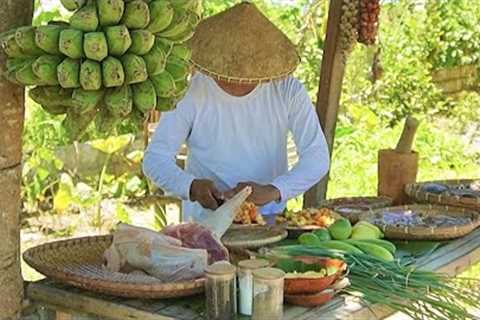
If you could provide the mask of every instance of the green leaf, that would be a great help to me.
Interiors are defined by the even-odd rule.
[[[115,214],[116,212],[116,216],[119,221],[124,223],[131,224],[132,222],[129,215],[128,211],[126,210],[124,205],[120,203],[117,203],[116,209]]]
[[[72,179],[69,175],[64,173],[61,176],[58,190],[54,197],[53,202],[53,206],[55,211],[59,213],[63,213],[69,206],[69,205],[75,201],[74,196],[74,187]]]
[[[91,146],[105,153],[109,154],[113,154],[122,151],[128,147],[128,145],[132,143],[134,136],[129,134],[125,135],[109,137],[105,139],[100,139],[89,142]]]

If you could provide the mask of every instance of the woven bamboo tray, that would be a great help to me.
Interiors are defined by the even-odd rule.
[[[278,242],[286,238],[288,233],[285,229],[277,226],[266,225],[264,226],[255,226],[229,229],[223,236],[221,240],[224,245],[229,248],[247,248],[252,249],[257,248]]]
[[[466,185],[468,185],[477,180],[462,179],[464,180],[449,180],[427,181],[419,183],[407,184],[405,187],[405,193],[416,202],[423,203],[437,204],[451,206],[470,208],[477,210],[480,210],[480,197],[472,198],[453,195],[441,194],[423,191],[422,188],[425,184],[430,183],[446,185],[448,187],[455,188],[459,188]]]
[[[336,212],[342,216],[350,220],[353,224],[359,221],[359,217],[364,212],[380,208],[388,207],[392,205],[392,199],[385,197],[343,197],[341,198],[336,198],[322,201],[319,207],[322,208],[323,207],[328,208]]]
[[[431,205],[424,205],[418,204],[416,205],[398,206],[372,210],[360,216],[361,220],[365,220],[375,224],[382,229],[386,239],[417,240],[444,240],[457,238],[467,235],[480,225],[480,213],[465,208]],[[471,219],[471,223],[453,226],[434,226],[430,227],[422,226],[398,226],[382,224],[374,221],[374,218],[386,212],[408,211],[409,210],[428,215],[434,215],[441,214],[456,217],[467,217]]]
[[[85,289],[111,295],[132,298],[170,298],[188,296],[204,292],[204,278],[189,281],[173,283],[162,283],[157,279],[149,276],[118,273],[107,271],[102,268],[104,251],[112,244],[112,235],[105,235],[70,239],[48,243],[29,249],[23,255],[24,261],[37,271],[54,280]]]

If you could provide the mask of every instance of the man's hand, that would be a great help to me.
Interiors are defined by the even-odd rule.
[[[281,197],[280,191],[272,185],[264,185],[258,184],[254,182],[243,182],[238,184],[235,188],[225,193],[225,198],[230,198],[247,186],[252,187],[252,193],[247,200],[253,203],[258,206],[262,206],[273,201],[280,201]]]
[[[217,209],[219,204],[218,201],[223,199],[223,194],[217,190],[215,186],[213,181],[205,179],[195,179],[192,183],[190,189],[190,200],[199,202],[202,206],[202,207],[213,210]]]

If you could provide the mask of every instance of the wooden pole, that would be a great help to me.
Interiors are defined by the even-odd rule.
[[[330,159],[332,152],[338,111],[345,67],[340,45],[340,24],[342,12],[342,0],[330,0],[325,44],[322,61],[319,85],[317,96],[316,110],[330,151]],[[305,194],[304,203],[304,207],[313,207],[318,205],[326,196],[328,180],[328,175],[312,188]]]
[[[0,320],[20,319],[23,294],[23,283],[20,266],[20,225],[19,221],[20,211],[20,192],[22,145],[21,137],[23,129],[24,113],[24,89],[8,82],[2,77],[0,83],[0,220]],[[0,0],[0,33],[15,27],[30,24],[33,10],[33,0]],[[0,57],[0,68],[5,68],[6,57],[1,52]]]

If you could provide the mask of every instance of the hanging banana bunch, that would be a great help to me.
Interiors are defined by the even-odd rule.
[[[67,23],[52,22],[39,27],[25,26],[2,34],[0,44],[7,57],[5,77],[10,81],[26,86],[34,86],[30,91],[30,97],[46,111],[55,115],[65,114],[63,125],[73,141],[80,139],[91,123],[95,122],[97,129],[101,131],[110,131],[125,118],[142,122],[143,116],[155,109],[163,111],[172,110],[185,93],[191,69],[190,62],[191,52],[184,42],[191,38],[201,16],[201,0],[61,0],[62,5],[73,13]]]

